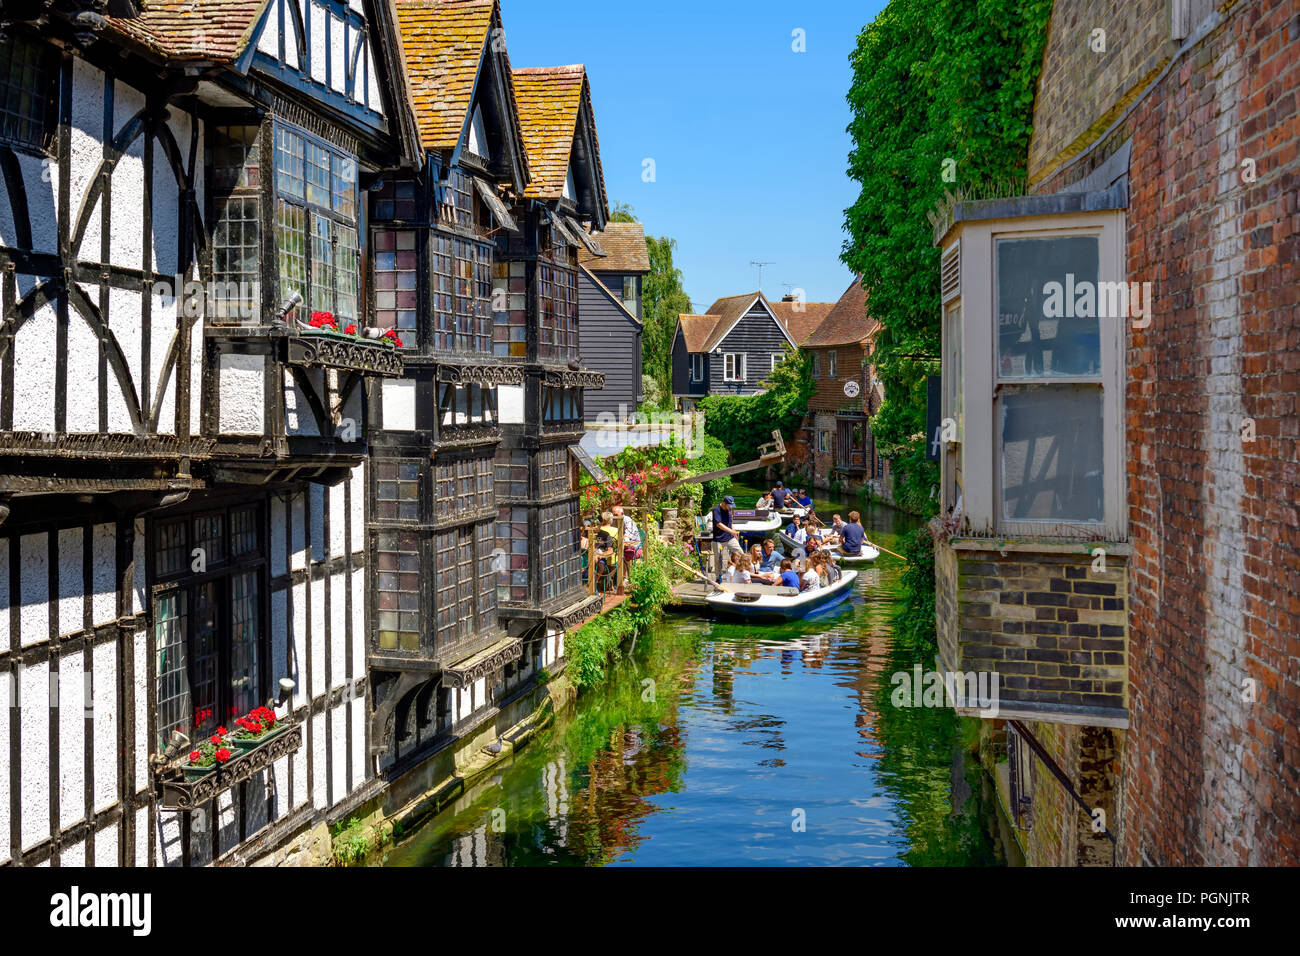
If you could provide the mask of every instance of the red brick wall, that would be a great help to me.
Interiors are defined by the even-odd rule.
[[[1130,565],[1131,724],[1122,758],[1120,861],[1171,865],[1300,864],[1300,511],[1300,418],[1296,417],[1300,384],[1300,212],[1296,207],[1300,178],[1300,0],[1237,2],[1218,29],[1176,63],[1154,92],[1140,101],[1121,133],[1132,132],[1128,260],[1129,280],[1154,282],[1155,310],[1149,329],[1128,329],[1127,436],[1130,537],[1135,553]],[[1045,187],[1059,188],[1094,165],[1086,162]],[[1258,179],[1243,183],[1240,162],[1254,158]],[[1242,441],[1245,419],[1253,421],[1255,441]]]
[[[861,411],[866,391],[865,387],[866,375],[862,367],[864,351],[860,345],[846,345],[835,347],[809,349],[809,353],[820,356],[820,376],[813,378],[815,389],[808,406],[811,410],[836,411],[842,408]],[[843,391],[844,383],[850,379],[858,381],[862,388],[857,399],[849,399]],[[830,355],[833,351],[837,356],[837,373],[835,377],[830,376]]]

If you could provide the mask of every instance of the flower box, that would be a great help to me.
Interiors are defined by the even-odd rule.
[[[240,736],[244,732],[240,731],[231,737],[231,742],[240,748],[242,752],[247,752],[266,743],[284,732],[289,726],[288,721],[280,721],[272,728],[255,737],[251,736]]]
[[[188,766],[188,754],[157,769],[154,782],[160,805],[166,808],[189,812],[204,806],[221,793],[268,769],[277,761],[298,751],[302,745],[302,725],[287,719],[276,722],[275,733],[263,734],[252,748],[246,750],[236,745],[231,747],[232,756],[228,761],[201,768]]]

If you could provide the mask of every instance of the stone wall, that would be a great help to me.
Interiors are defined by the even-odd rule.
[[[939,646],[945,670],[996,672],[999,676],[1000,706],[1038,712],[1123,721],[1126,705],[1127,640],[1126,611],[1127,571],[1122,553],[1107,554],[1104,571],[1098,570],[1088,544],[1071,546],[1077,553],[1048,553],[1006,541],[993,542],[962,539],[936,547],[936,604]]]
[[[1130,280],[1154,282],[1154,311],[1149,328],[1128,328],[1126,411],[1130,543],[1130,728],[1123,756],[1121,863],[1172,865],[1300,864],[1300,599],[1300,420],[1296,413],[1300,384],[1300,211],[1296,206],[1300,184],[1300,4],[1293,0],[1222,3],[1223,22],[1181,57],[1093,152],[1038,183],[1044,193],[1067,188],[1131,136],[1127,259]],[[1030,173],[1038,180],[1069,135],[1051,116],[1071,102],[1102,117],[1114,106],[1078,64],[1073,73],[1044,73]],[[1071,32],[1114,3],[1056,4],[1045,64],[1077,60],[1086,43]]]

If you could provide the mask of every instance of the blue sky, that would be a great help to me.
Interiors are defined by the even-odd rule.
[[[849,57],[861,29],[883,8],[885,0],[846,2],[813,0],[803,3],[660,0],[653,3],[583,0],[502,0],[502,13],[512,67],[587,64],[609,199],[630,204],[649,233],[678,239],[676,261],[697,311],[707,308],[717,297],[754,291],[759,281],[751,260],[772,262],[761,272],[764,293],[779,299],[788,286],[805,290],[808,301],[835,301],[852,279],[838,258],[843,240],[843,210],[856,199],[855,184],[846,176],[849,111],[845,98],[851,78]],[[643,161],[655,160],[655,182],[642,181]],[[806,53],[793,52],[794,30],[804,30]]]

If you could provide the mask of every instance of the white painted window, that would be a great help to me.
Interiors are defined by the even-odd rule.
[[[724,381],[733,382],[740,382],[746,379],[746,353],[725,353],[723,357],[724,361]]]
[[[635,276],[625,276],[623,279],[623,303],[626,308],[635,315],[637,314],[637,281]]]
[[[829,378],[836,378],[838,374],[837,367],[837,362],[838,354],[835,350],[828,353],[829,365]]]
[[[818,446],[819,453],[827,454],[831,454],[831,434],[830,430],[822,429],[817,432]]]
[[[1150,289],[1141,276],[1126,276],[1123,257],[1124,215],[1114,211],[962,223],[944,240],[947,249],[958,236],[962,247],[960,294],[944,305],[945,416],[957,441],[944,443],[945,467],[945,506],[960,501],[973,528],[997,533],[1048,536],[1103,536],[1121,541],[1126,534],[1123,411],[1123,344],[1126,325],[1150,315]]]
[[[786,359],[786,352],[777,352],[775,353],[771,353],[771,371],[775,371],[778,365]]]
[[[704,381],[704,374],[705,356],[701,354],[692,354],[690,357],[691,381],[695,383],[699,383]]]

